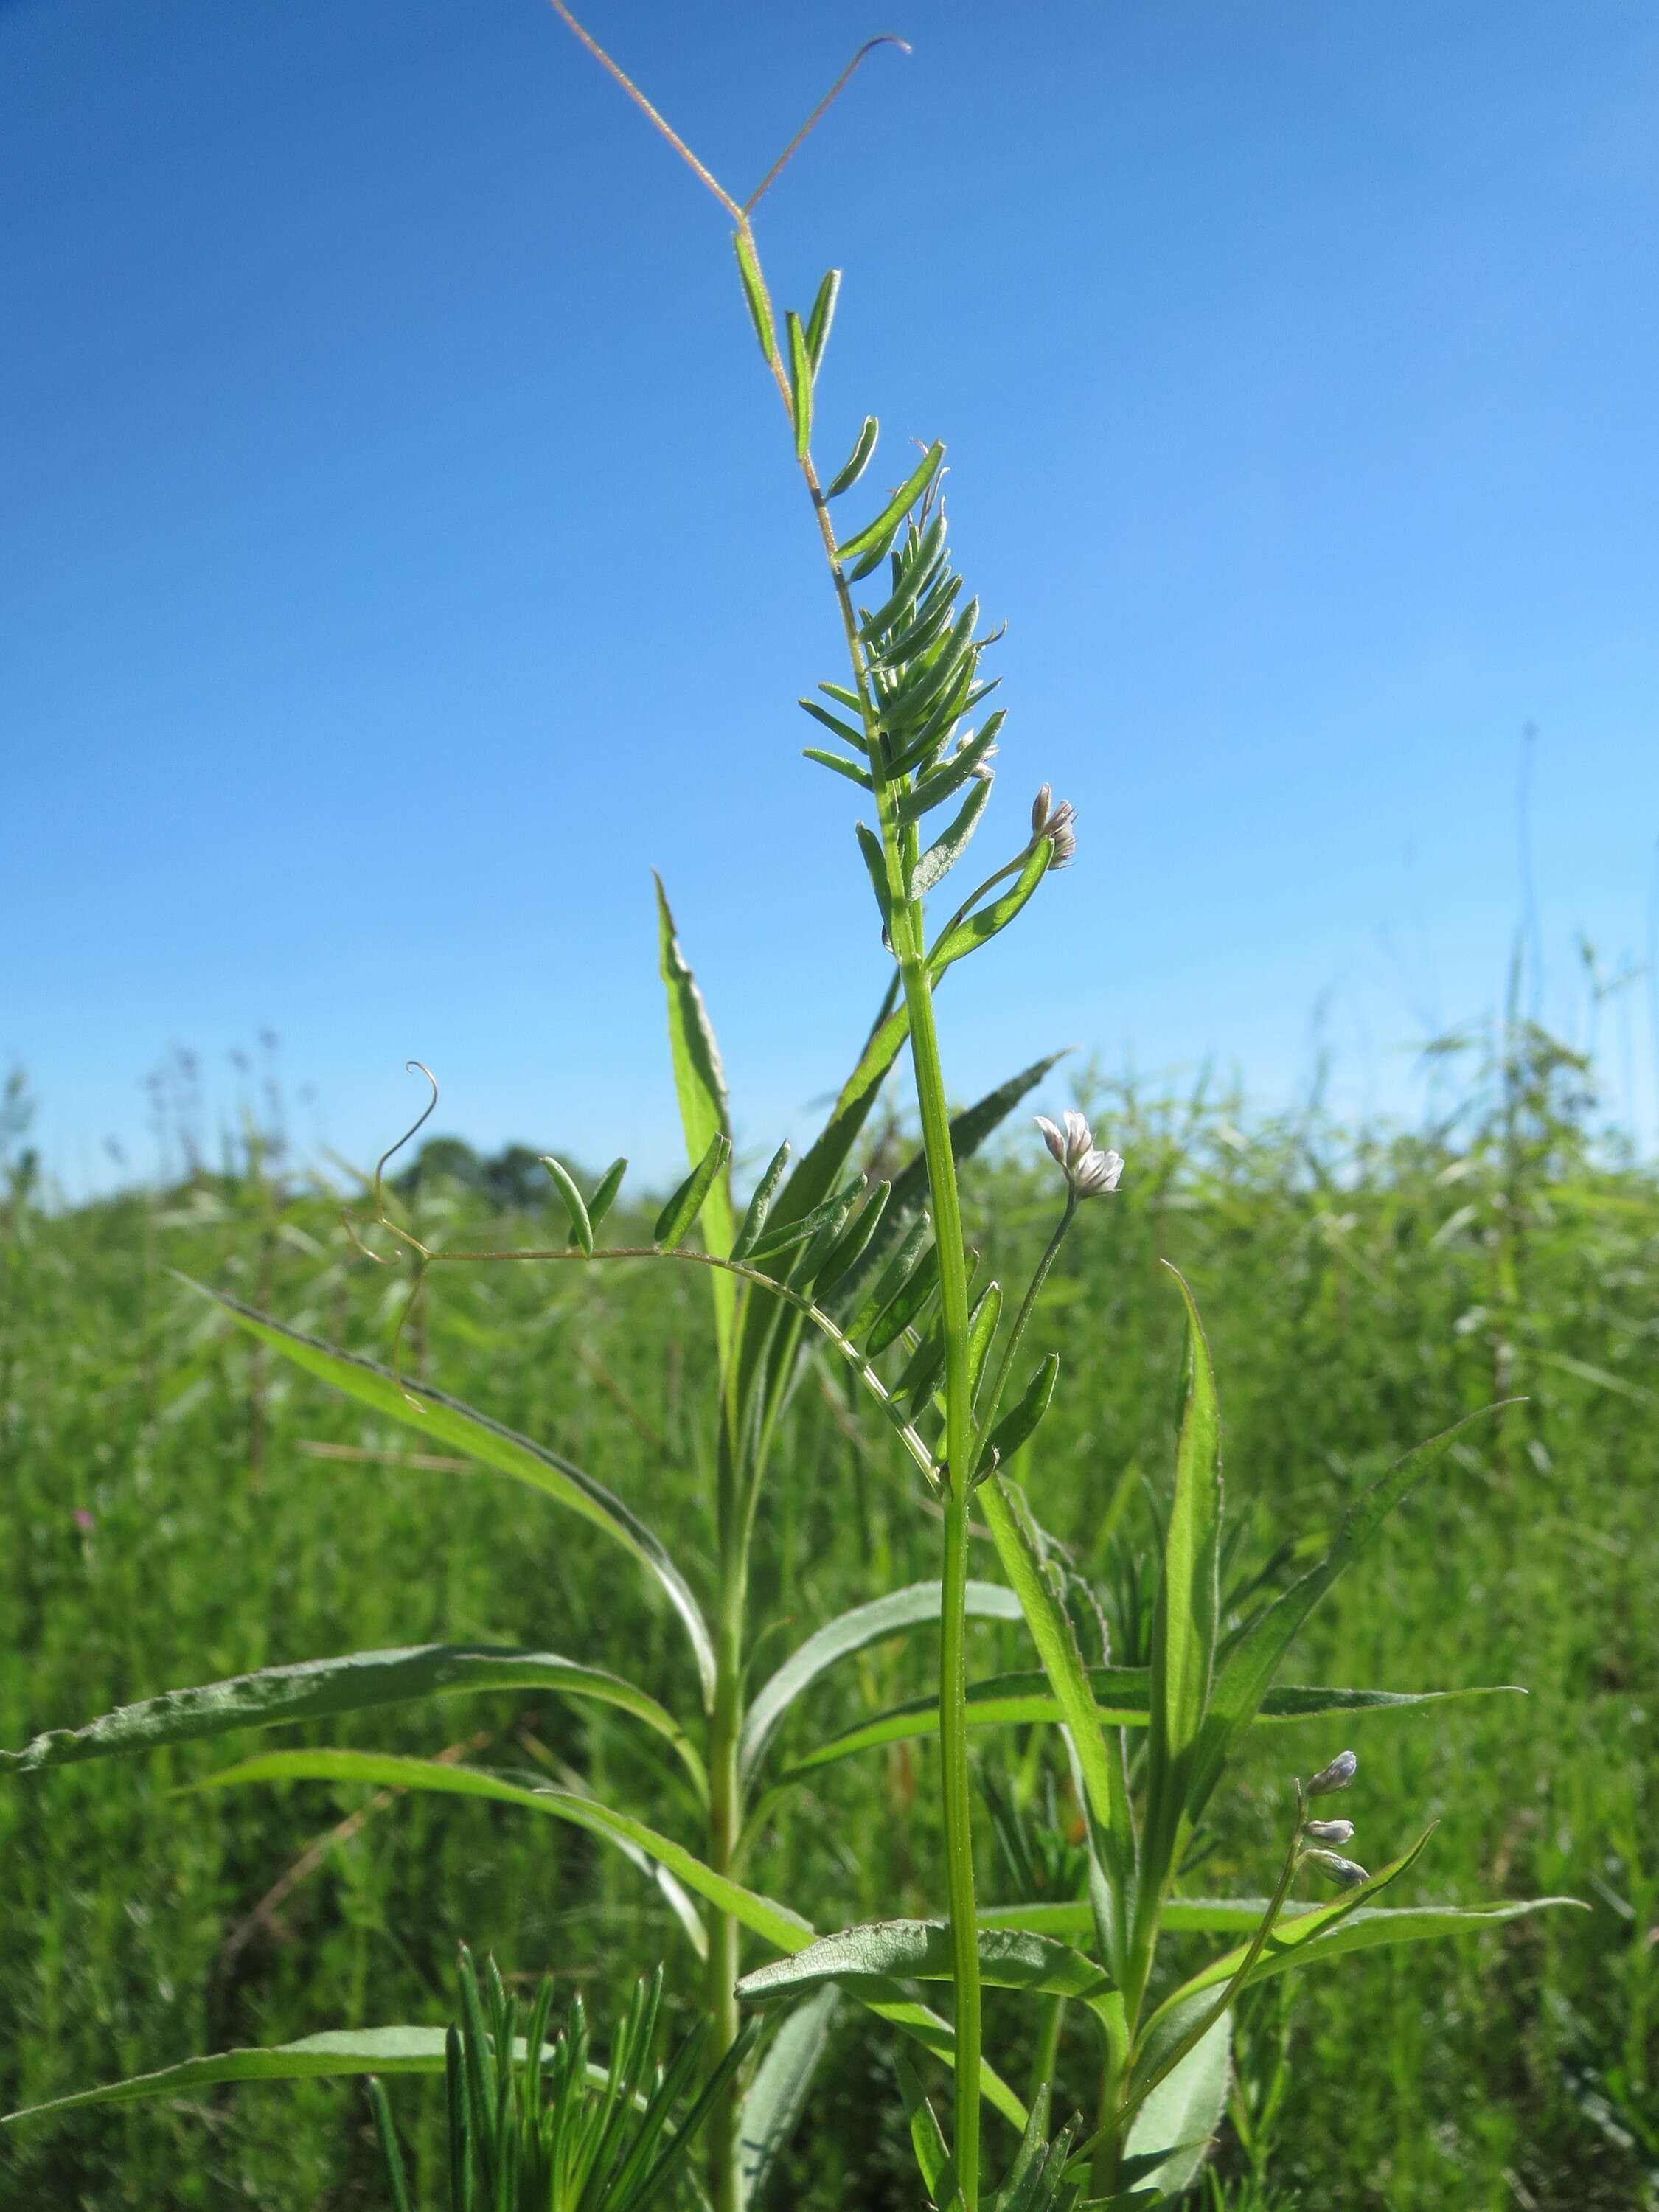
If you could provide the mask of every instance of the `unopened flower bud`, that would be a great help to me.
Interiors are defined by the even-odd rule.
[[[1053,1157],[1061,1167],[1079,1199],[1115,1191],[1125,1162],[1115,1151],[1101,1151],[1096,1145],[1085,1116],[1073,1109],[1063,1114],[1064,1130],[1042,1115],[1034,1118]]]
[[[1305,1796],[1310,1798],[1336,1792],[1347,1787],[1353,1779],[1357,1768],[1357,1756],[1351,1749],[1340,1752],[1305,1784]]]
[[[1345,1887],[1352,1887],[1367,1881],[1370,1877],[1364,1867],[1332,1851],[1322,1850],[1312,1850],[1304,1854],[1305,1859]]]
[[[1304,1824],[1304,1833],[1318,1844],[1336,1846],[1345,1845],[1351,1841],[1355,1832],[1354,1823],[1346,1820],[1310,1820]]]
[[[1072,802],[1064,799],[1056,806],[1053,802],[1052,787],[1045,783],[1040,789],[1031,810],[1032,843],[1045,836],[1052,842],[1054,850],[1049,864],[1051,869],[1069,865],[1076,851],[1075,811]]]

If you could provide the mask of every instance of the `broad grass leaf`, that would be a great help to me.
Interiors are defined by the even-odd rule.
[[[1021,1606],[1054,1696],[1068,1729],[1091,1811],[1103,1829],[1120,1828],[1127,1820],[1120,1778],[1115,1778],[1097,1718],[1094,1690],[1070,1624],[1045,1573],[1033,1540],[1002,1479],[994,1476],[977,1492],[1000,1561]]]
[[[1183,1279],[1171,1267],[1187,1310],[1187,1387],[1161,1573],[1153,1608],[1146,1824],[1143,1843],[1142,1910],[1151,1911],[1168,1878],[1187,1818],[1192,1765],[1209,1700],[1219,1618],[1218,1563],[1222,1516],[1219,1417],[1211,1358],[1197,1307]]]
[[[415,1790],[506,1802],[572,1824],[623,1850],[637,1863],[642,1854],[707,1901],[787,1954],[803,1948],[815,1938],[811,1925],[790,1908],[748,1889],[711,1869],[678,1843],[597,1800],[562,1790],[532,1787],[478,1769],[389,1754],[323,1750],[266,1753],[214,1775],[193,1787],[202,1790],[258,1782],[322,1781]],[[878,1978],[858,1992],[859,2001],[953,2066],[955,2038],[948,2023],[895,1985],[884,1985]],[[1025,2106],[988,2063],[981,2065],[981,2095],[1020,2129],[1025,2124]]]
[[[1182,2193],[1196,2177],[1226,2107],[1231,2068],[1231,2015],[1224,2014],[1147,2097],[1134,2117],[1124,2145],[1128,2157],[1149,2161],[1167,2152],[1157,2163],[1137,2166],[1137,2177],[1171,2198]]]
[[[550,1653],[482,1645],[433,1644],[364,1652],[263,1669],[207,1685],[167,1692],[114,1710],[78,1729],[44,1732],[19,1752],[0,1751],[0,1765],[20,1773],[107,1756],[139,1753],[165,1744],[203,1739],[249,1728],[293,1723],[446,1695],[508,1688],[540,1689],[598,1700],[626,1711],[667,1739],[704,1792],[703,1760],[672,1714],[655,1699],[617,1675]]]
[[[969,1686],[966,1692],[967,1725],[975,1728],[1061,1722],[1066,1717],[1043,1672],[1030,1669],[988,1678]],[[895,1741],[937,1735],[939,1723],[937,1697],[927,1695],[900,1704],[826,1741],[794,1762],[782,1779],[792,1782],[811,1771],[860,1752]],[[1147,1717],[1148,1679],[1146,1669],[1088,1669],[1097,1723],[1100,1725],[1142,1725]]]
[[[659,970],[665,991],[673,1074],[689,1162],[696,1170],[717,1134],[730,1143],[732,1135],[725,1072],[706,1004],[680,945],[674,921],[660,878],[653,875],[658,908]],[[730,1255],[735,1226],[730,1186],[728,1159],[717,1169],[702,1204],[701,1218],[706,1249],[720,1258]],[[721,1270],[709,1270],[722,1360],[730,1348],[735,1299],[734,1280]]]
[[[761,1687],[749,1705],[739,1747],[740,1771],[745,1780],[752,1775],[790,1705],[839,1659],[918,1626],[938,1622],[943,1587],[937,1579],[909,1585],[843,1613],[807,1638]],[[966,1586],[966,1609],[970,1618],[1012,1620],[1022,1617],[1015,1593],[1000,1585],[971,1579]]]
[[[774,2002],[831,1982],[856,1993],[870,1977],[904,1980],[951,1981],[954,1972],[950,1929],[939,1921],[899,1919],[863,1925],[817,1939],[786,1959],[773,1961],[740,1978],[738,1993],[750,2002]],[[1021,1930],[983,1929],[980,1936],[981,1975],[988,1985],[1070,1997],[1100,2014],[1118,1994],[1109,1975],[1085,1955],[1049,1937]]]
[[[742,1887],[709,1867],[682,1845],[635,1818],[592,1798],[559,1789],[530,1786],[480,1769],[393,1754],[322,1749],[264,1753],[210,1776],[192,1787],[203,1790],[260,1782],[325,1781],[422,1790],[505,1802],[574,1825],[605,1840],[629,1842],[670,1870],[686,1887],[781,1949],[799,1949],[813,1939],[811,1926],[791,1909]]]
[[[937,1735],[939,1717],[936,1698],[926,1695],[895,1705],[828,1739],[795,1760],[780,1778],[787,1785],[817,1768],[889,1743]],[[1022,1670],[982,1680],[967,1687],[966,1722],[970,1728],[1065,1723],[1068,1716],[1042,1672]],[[1272,1691],[1256,1718],[1259,1723],[1293,1722],[1322,1715],[1401,1710],[1447,1699],[1498,1693],[1490,1689],[1413,1693],[1289,1686]],[[1150,1671],[1146,1668],[1090,1668],[1085,1670],[1093,1697],[1096,1723],[1102,1727],[1146,1726],[1150,1714]]]
[[[1401,1457],[1350,1507],[1324,1559],[1285,1591],[1253,1623],[1231,1652],[1216,1680],[1194,1757],[1188,1801],[1188,1817],[1196,1821],[1227,1760],[1245,1734],[1292,1641],[1320,1600],[1367,1547],[1391,1511],[1406,1499],[1466,1431],[1503,1408],[1494,1405],[1468,1416]]]
[[[1410,1851],[1363,1886],[1327,1904],[1303,1904],[1283,1914],[1245,1986],[1254,1986],[1285,1972],[1370,1949],[1473,1933],[1540,1911],[1562,1907],[1587,1911],[1583,1900],[1563,1895],[1462,1905],[1374,1906],[1363,1901],[1376,1895],[1412,1864],[1427,1841],[1426,1834]],[[1200,1996],[1210,1996],[1236,1972],[1249,1947],[1247,1942],[1211,1963],[1170,1996],[1149,2026],[1149,2030]],[[1219,1908],[1196,1901],[1207,1925],[1216,1925]],[[1235,1911],[1251,1902],[1240,1899]]]
[[[544,1492],[613,1538],[656,1578],[686,1629],[694,1652],[706,1702],[712,1698],[714,1667],[710,1634],[698,1602],[659,1539],[629,1508],[573,1462],[423,1383],[410,1380],[358,1355],[341,1352],[181,1274],[176,1279],[225,1310],[238,1324],[303,1370],[378,1412]]]
[[[141,2101],[226,2083],[413,2073],[441,2074],[445,2065],[446,2028],[415,2026],[394,2026],[374,2029],[326,2031],[276,2046],[234,2048],[216,2054],[191,2058],[145,2074],[65,2095],[4,2116],[6,2126],[93,2106]],[[514,2049],[521,2063],[526,2051],[521,2039]]]
[[[787,2016],[770,2043],[744,2097],[738,2118],[739,2200],[745,2208],[757,2198],[777,2154],[797,2125],[840,2003],[840,1991],[827,1986],[805,2000]]]

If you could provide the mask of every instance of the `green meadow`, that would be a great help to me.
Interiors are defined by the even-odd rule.
[[[1222,1400],[1228,1509],[1245,1522],[1235,1566],[1271,1591],[1317,1553],[1347,1503],[1411,1444],[1497,1398],[1524,1400],[1468,1432],[1314,1621],[1289,1679],[1419,1691],[1515,1684],[1526,1692],[1256,1729],[1181,1886],[1218,1896],[1271,1887],[1296,1776],[1351,1744],[1360,1773],[1344,1804],[1374,1865],[1439,1823],[1395,1902],[1573,1895],[1584,1902],[1447,1942],[1337,1960],[1252,1991],[1243,2011],[1234,2110],[1203,2186],[1212,2203],[1423,2212],[1618,2212],[1659,2202],[1659,1850],[1654,1746],[1659,1582],[1659,1184],[1595,1124],[1578,1065],[1519,1023],[1481,1066],[1462,1061],[1459,1110],[1411,1133],[1250,1114],[1237,1098],[1085,1086],[1095,1129],[1127,1158],[1121,1191],[1090,1208],[1062,1253],[1036,1329],[1063,1364],[1054,1409],[1013,1471],[1094,1593],[1115,1660],[1141,1657],[1182,1376],[1182,1311],[1162,1259],[1188,1278],[1207,1325]],[[428,1640],[508,1643],[599,1660],[626,1650],[635,1679],[672,1707],[694,1694],[676,1625],[616,1547],[545,1498],[468,1466],[275,1361],[178,1279],[191,1276],[349,1348],[386,1357],[405,1285],[361,1256],[339,1220],[361,1188],[277,1173],[258,1142],[162,1192],[48,1206],[19,1169],[0,1221],[0,1743],[10,1748],[138,1697],[288,1661]],[[8,2110],[203,2053],[358,2023],[450,2018],[457,1942],[489,1953],[527,1991],[544,1970],[607,2010],[635,1969],[665,1961],[673,2006],[690,2018],[698,1973],[679,1924],[647,1875],[581,1834],[499,1805],[310,1783],[196,1795],[190,1786],[262,1738],[0,1778],[0,2063]],[[440,1269],[404,1349],[413,1371],[576,1461],[650,1517],[678,1558],[707,1566],[712,1329],[697,1269],[526,1265]],[[17,2125],[0,2148],[0,2197],[21,2207],[370,2207],[389,2203],[360,2083],[316,2081],[205,2090]],[[754,1595],[763,1669],[836,1611],[938,1571],[939,1514],[895,1438],[827,1363],[797,1390],[760,1510]],[[825,1767],[793,1791],[744,1879],[829,1927],[942,1910],[935,1746],[922,1737]],[[688,1829],[681,1782],[618,1721],[540,1692],[503,1691],[377,1712],[263,1738],[459,1756],[616,1791],[668,1832]],[[912,2208],[921,2202],[887,2029],[847,2007],[767,2204]],[[553,1194],[435,1146],[402,1203],[428,1246],[547,1243]],[[998,1272],[1030,1270],[1055,1210],[1052,1168],[1016,1121],[964,1170],[969,1236]],[[981,1901],[1027,1894],[993,1808],[1036,1805],[1074,1820],[1051,1728],[976,1731]],[[928,1687],[936,1655],[925,1632],[875,1645],[823,1679],[786,1724],[804,1742]],[[442,2083],[389,2084],[422,2191],[440,2202]],[[981,1672],[1032,1665],[1023,1626],[981,1620],[970,1628]],[[991,1990],[987,2027],[1012,2079],[1034,2016]],[[1057,2118],[1096,2063],[1072,2024],[1059,2049]],[[911,1149],[896,1121],[869,1139],[867,1165],[888,1173]],[[1013,2140],[993,2118],[987,2149],[1004,2165]]]

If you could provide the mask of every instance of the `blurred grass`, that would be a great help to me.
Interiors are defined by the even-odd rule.
[[[1121,1620],[1151,1516],[1134,1471],[1166,1480],[1180,1313],[1159,1257],[1182,1267],[1205,1311],[1223,1391],[1230,1510],[1249,1512],[1254,1553],[1326,1529],[1357,1490],[1409,1443],[1504,1391],[1528,1394],[1402,1514],[1295,1655],[1290,1678],[1406,1688],[1518,1681],[1533,1694],[1356,1722],[1358,1849],[1375,1864],[1437,1817],[1414,1893],[1451,1900],[1570,1890],[1592,1908],[1332,1968],[1300,1985],[1270,2199],[1317,2207],[1620,2209],[1651,2201],[1659,2160],[1656,2059],[1655,1711],[1659,1192],[1650,1170],[1589,1139],[1578,1070],[1530,1032],[1473,1077],[1460,1119],[1411,1136],[1244,1117],[1235,1101],[1164,1101],[1097,1086],[1097,1126],[1130,1160],[1121,1195],[1085,1211],[1042,1328],[1065,1360],[1058,1407],[1023,1474],[1037,1510]],[[444,1638],[521,1642],[615,1662],[686,1711],[696,1699],[673,1628],[615,1550],[536,1495],[488,1474],[410,1463],[414,1445],[229,1339],[167,1271],[207,1278],[353,1348],[385,1351],[396,1285],[352,1253],[328,1194],[276,1184],[254,1150],[240,1169],[70,1211],[40,1211],[20,1182],[4,1216],[0,1315],[0,1741],[9,1745],[160,1689],[329,1652]],[[307,1850],[363,1805],[362,1790],[174,1794],[227,1757],[212,1745],[0,1785],[0,1975],[8,2108],[209,2050],[349,2023],[446,2018],[456,1940],[587,1991],[660,1954],[689,1990],[684,1942],[635,1872],[579,1836],[535,1832],[507,1808],[403,1798],[334,1839],[264,1920],[249,1916]],[[699,1563],[707,1300],[670,1271],[441,1270],[411,1351],[434,1381],[589,1466]],[[46,2207],[380,2205],[361,2092],[314,2082],[83,2114],[17,2131],[0,2153],[4,2201]],[[935,1570],[936,1530],[899,1457],[828,1376],[802,1389],[763,1512],[757,1609],[762,1674],[826,1613]],[[752,1876],[823,1923],[939,1906],[927,1746],[841,1765],[788,1809]],[[918,2197],[882,2035],[845,2021],[775,2203],[911,2207]],[[621,1728],[526,1694],[453,1701],[329,1727],[326,1738],[426,1753],[485,1735],[479,1759],[565,1760],[673,1825],[682,1810]],[[1277,1850],[1288,1776],[1340,1747],[1327,1728],[1264,1729],[1231,1786],[1197,1888],[1261,1890]],[[974,1172],[975,1233],[1006,1279],[1053,1219],[1053,1178],[1004,1157]],[[817,1692],[810,1718],[839,1725],[927,1680],[926,1639],[872,1651]],[[478,1225],[487,1199],[458,1181],[428,1176],[413,1201],[429,1242]],[[401,2082],[430,2202],[441,2203],[434,2098]],[[506,1210],[489,1220],[493,1242],[545,1238],[545,1220]],[[1023,1663],[1013,1630],[984,1626],[984,1663]],[[1012,2000],[995,2000],[991,2047],[1030,2031]],[[1092,2059],[1068,2039],[1061,2061],[1084,2088]]]

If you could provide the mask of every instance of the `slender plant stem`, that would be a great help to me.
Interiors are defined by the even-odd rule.
[[[1079,2155],[1092,2152],[1091,2189],[1099,2195],[1114,2184],[1130,2124],[1145,2101],[1234,2005],[1267,1946],[1303,1857],[1303,1825],[1306,1811],[1303,1784],[1297,1780],[1294,1824],[1276,1886],[1238,1966],[1215,2001],[1129,2093],[1118,2088],[1121,2076],[1109,2057],[1103,2087],[1102,2111],[1110,2115],[1097,2136],[1080,2148]]]
[[[896,795],[878,771],[883,741],[851,597],[825,500],[810,451],[799,458],[832,576],[872,764],[890,912],[890,933],[909,1020],[911,1055],[933,1203],[945,1349],[945,1521],[940,1632],[940,1733],[948,1905],[953,1960],[956,2044],[955,2166],[963,2212],[976,2212],[978,2197],[981,2011],[972,1845],[972,1796],[966,1713],[966,1587],[969,1538],[969,1496],[975,1443],[968,1360],[969,1316],[967,1273],[955,1164],[927,964],[922,902],[908,896]],[[787,413],[793,421],[789,378],[775,343],[768,361]],[[752,232],[745,216],[741,225],[775,330],[776,325]]]
[[[708,1737],[710,1863],[717,1873],[729,1876],[738,1853],[744,1821],[738,1767],[738,1748],[743,1723],[743,1642],[747,1580],[747,1514],[735,1495],[721,1517],[720,1601],[714,1633],[715,1688]],[[739,1968],[739,1933],[737,1920],[730,1914],[711,1910],[707,1917],[708,1942],[705,2002],[714,2030],[710,2041],[711,2063],[718,2063],[736,2039],[740,2024],[736,1987]],[[708,2186],[714,2212],[739,2212],[738,2134],[741,2089],[734,2076],[723,2084],[708,2126]]]
[[[965,1597],[969,1547],[969,1510],[975,1442],[968,1358],[969,1298],[960,1206],[930,981],[921,951],[921,915],[917,902],[906,914],[915,949],[900,960],[910,1023],[912,1059],[933,1206],[945,1349],[945,1516],[940,1632],[940,1738],[949,1922],[952,1954],[957,2047],[954,2160],[964,2212],[975,2212],[978,2189],[981,2010],[972,1837],[972,1783],[968,1747]]]
[[[1075,1190],[1068,1186],[1065,1209],[1033,1275],[1017,1314],[988,1394],[982,1404],[979,1425],[987,1435],[994,1427],[1021,1340],[1048,1273],[1074,1218],[1079,1201]]]

